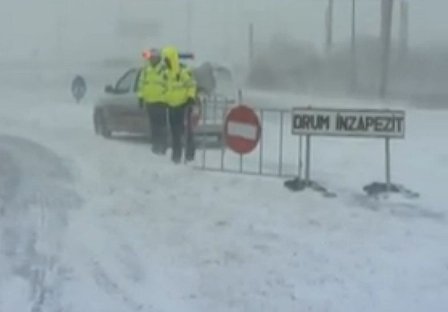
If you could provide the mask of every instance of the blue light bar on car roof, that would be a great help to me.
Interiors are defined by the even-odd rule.
[[[185,53],[181,52],[180,54],[179,52],[179,58],[182,59],[194,59],[194,54],[192,53]]]
[[[149,59],[151,55],[155,55],[159,54],[160,56],[160,49],[150,49],[143,51],[143,56],[145,59]],[[190,52],[179,52],[179,58],[182,59],[194,59],[194,54]]]

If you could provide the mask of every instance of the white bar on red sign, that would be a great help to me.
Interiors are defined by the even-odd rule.
[[[254,142],[257,138],[257,128],[256,126],[245,123],[241,123],[232,121],[229,121],[228,124],[227,130],[227,134],[231,136],[235,136],[250,140],[254,140]]]

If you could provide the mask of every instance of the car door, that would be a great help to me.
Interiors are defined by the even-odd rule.
[[[148,118],[145,110],[140,108],[138,104],[137,92],[138,82],[141,71],[142,70],[133,68],[127,71],[117,82],[112,93],[110,93],[105,104],[107,105],[108,109],[109,120],[112,120],[115,129],[126,132],[137,133],[147,132],[148,124]]]
[[[124,107],[138,107],[138,101],[136,93],[138,74],[139,76],[139,70],[134,68],[129,70],[120,77],[115,86],[113,91],[110,95],[108,100],[108,104],[113,105]]]

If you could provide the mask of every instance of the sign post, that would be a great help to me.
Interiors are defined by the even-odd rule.
[[[302,173],[303,165],[302,156],[303,137],[301,136],[299,136],[298,149],[298,176],[300,180],[302,177]]]
[[[391,189],[391,184],[390,165],[390,138],[386,137],[385,142],[385,152],[386,156],[385,160],[386,176],[386,192],[388,192],[389,193]]]
[[[242,89],[239,89],[238,92],[238,105],[242,105],[243,103],[243,96]],[[243,171],[243,155],[244,154],[240,153],[239,158],[239,170],[241,174]]]
[[[71,88],[72,94],[76,101],[79,103],[85,95],[86,93],[87,88],[85,80],[82,76],[77,75],[73,80],[72,83]]]
[[[305,168],[305,181],[306,185],[310,185],[310,180],[311,182],[310,175],[310,170],[311,166],[310,162],[311,152],[311,140],[310,135],[306,135],[306,149]]]
[[[381,138],[385,139],[385,184],[379,186],[376,184],[374,193],[384,192],[388,193],[399,188],[391,183],[390,146],[390,139],[403,139],[405,136],[405,112],[401,110],[358,109],[344,109],[299,107],[292,110],[292,135],[306,135],[306,144],[305,177],[304,186],[298,186],[299,190],[307,187],[311,187],[315,189],[322,190],[316,183],[311,180],[311,136],[357,137],[372,138]]]

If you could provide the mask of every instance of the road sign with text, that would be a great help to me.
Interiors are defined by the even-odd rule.
[[[371,137],[404,138],[405,134],[405,112],[400,110],[352,109],[340,109],[310,108],[305,107],[301,108],[294,108],[292,112],[292,134],[299,135],[339,136]]]

